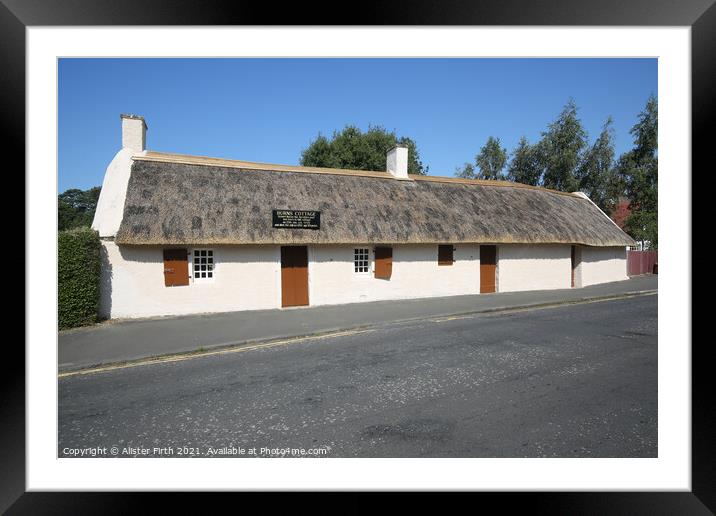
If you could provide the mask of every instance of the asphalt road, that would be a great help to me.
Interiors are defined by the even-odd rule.
[[[471,313],[529,305],[583,300],[587,298],[617,296],[632,292],[654,290],[658,289],[658,275],[646,275],[623,281],[593,285],[581,288],[501,293],[356,303],[350,304],[303,307],[296,309],[276,309],[129,320],[115,320],[102,324],[62,331],[58,334],[58,365],[61,372],[93,366],[166,354],[192,351],[202,347],[206,349],[238,343],[325,332],[414,318],[419,319],[443,314]]]
[[[179,456],[180,452],[202,456],[249,456],[253,448],[261,456],[297,456],[299,448],[330,457],[657,457],[657,295],[504,314],[477,315],[378,325],[367,331],[319,339],[307,339],[252,350],[68,377],[59,379],[59,456],[71,456],[100,447],[100,457],[117,447],[118,456]]]

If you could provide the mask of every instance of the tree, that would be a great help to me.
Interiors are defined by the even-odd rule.
[[[94,187],[87,190],[73,189],[67,190],[58,196],[58,230],[64,230],[82,227],[90,227],[93,219],[100,192],[100,187]]]
[[[336,158],[332,153],[331,144],[325,136],[319,134],[314,141],[310,144],[308,148],[303,151],[301,159],[301,165],[310,166],[332,168],[338,168],[339,164]]]
[[[399,137],[393,132],[389,132],[381,126],[370,126],[365,133],[355,126],[346,126],[342,131],[334,131],[331,140],[319,134],[302,153],[300,161],[301,165],[307,166],[380,171],[386,168],[386,152],[392,147],[399,144],[408,146],[408,172],[412,174],[427,174],[428,168],[421,162],[416,143],[408,137]]]
[[[577,190],[579,185],[576,175],[581,161],[581,154],[587,143],[587,135],[577,115],[577,106],[571,98],[557,119],[549,125],[547,131],[542,133],[542,139],[539,145],[544,170],[543,177],[543,186],[557,190],[573,192]]]
[[[455,177],[466,179],[476,179],[475,167],[470,163],[466,163],[461,167],[456,167],[455,173]]]
[[[658,213],[654,211],[639,210],[631,212],[625,223],[625,228],[627,233],[632,236],[635,240],[640,241],[644,244],[644,248],[649,250],[658,249]]]
[[[508,168],[507,177],[510,181],[534,186],[539,185],[542,173],[541,160],[537,146],[530,145],[526,137],[522,136],[512,154],[512,157]]]
[[[579,190],[587,194],[591,200],[607,213],[611,213],[615,209],[619,196],[619,189],[616,183],[617,179],[614,164],[614,138],[613,121],[610,116],[605,123],[599,136],[592,146],[585,153],[576,175]]]
[[[507,150],[501,146],[499,138],[490,136],[486,143],[475,157],[475,164],[469,163],[465,163],[460,167],[456,167],[454,175],[456,177],[468,179],[488,179],[492,180],[503,179],[502,169],[503,170],[507,160]]]
[[[648,99],[644,110],[639,114],[637,123],[633,126],[630,132],[634,139],[634,146],[632,150],[625,153],[620,157],[617,169],[618,178],[622,181],[629,201],[630,214],[626,221],[626,228],[628,233],[637,240],[648,241],[653,248],[658,247],[658,104],[656,98],[652,95]]]
[[[475,162],[479,170],[477,177],[481,179],[497,180],[503,178],[502,171],[505,166],[507,159],[507,150],[501,146],[499,138],[490,136],[485,145],[481,148],[479,153],[475,158]]]

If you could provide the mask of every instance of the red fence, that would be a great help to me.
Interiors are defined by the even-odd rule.
[[[629,276],[657,273],[656,266],[658,259],[658,251],[641,251],[627,250],[627,271]]]

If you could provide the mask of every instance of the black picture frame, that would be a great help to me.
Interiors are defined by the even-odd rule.
[[[25,29],[30,26],[95,25],[258,25],[306,24],[311,25],[423,25],[690,26],[692,41],[692,170],[703,168],[707,174],[706,159],[709,118],[713,116],[716,81],[716,7],[713,0],[604,0],[596,3],[585,0],[522,0],[444,1],[416,0],[412,2],[387,1],[364,4],[349,15],[342,15],[335,2],[285,3],[279,8],[270,3],[217,0],[207,1],[113,0],[0,0],[0,101],[6,149],[25,149],[25,133],[19,129],[25,124]],[[600,493],[566,493],[484,494],[499,503],[502,511],[527,504],[531,513],[632,514],[709,514],[716,510],[716,458],[713,452],[715,409],[709,394],[713,388],[706,346],[693,346],[692,354],[692,492]],[[13,514],[32,514],[100,512],[107,514],[128,513],[148,508],[146,495],[115,493],[25,493],[25,353],[17,346],[7,346],[5,351],[0,427],[2,434],[0,453],[0,510]],[[25,167],[24,152],[13,152],[17,171]]]

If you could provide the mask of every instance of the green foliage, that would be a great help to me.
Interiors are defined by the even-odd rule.
[[[537,146],[529,144],[527,138],[522,136],[517,146],[513,152],[507,173],[507,178],[511,181],[535,186],[540,184],[541,174],[542,174],[541,159]]]
[[[651,248],[657,248],[658,242],[658,109],[657,101],[652,95],[648,100],[644,109],[639,115],[637,123],[633,126],[630,132],[634,138],[634,148],[620,157],[617,167],[617,178],[623,184],[626,195],[629,200],[631,213],[626,221],[627,232],[634,238],[638,240],[649,241]]]
[[[625,222],[625,231],[637,241],[648,242],[647,249],[651,250],[658,249],[658,213],[655,211],[638,210],[640,211],[632,211]]]
[[[338,168],[339,163],[337,158],[334,154],[332,149],[331,142],[324,136],[319,134],[315,140],[310,144],[308,148],[304,149],[300,161],[301,165],[328,168]]]
[[[505,166],[507,159],[507,150],[501,146],[499,138],[490,136],[485,145],[481,148],[479,153],[474,159],[479,170],[478,179],[486,179],[493,180],[502,179],[503,175],[502,172]]]
[[[101,246],[98,233],[88,228],[79,228],[58,232],[58,320],[60,329],[86,325],[96,323],[100,292],[100,250]]]
[[[599,206],[606,213],[610,213],[615,209],[619,195],[619,189],[616,183],[616,177],[614,165],[614,133],[610,116],[605,123],[601,133],[593,145],[585,151],[581,164],[577,170],[576,177],[579,186],[579,190],[587,194],[593,202]]]
[[[502,147],[498,138],[490,136],[475,158],[475,162],[456,167],[454,176],[464,178],[501,179],[505,177],[504,170],[507,164],[506,178],[515,182],[571,192],[581,190],[606,213],[613,213],[622,197],[629,199],[630,214],[625,223],[626,231],[636,239],[650,242],[654,249],[658,241],[657,221],[658,205],[658,107],[656,98],[651,96],[630,132],[634,138],[634,148],[615,159],[613,123],[611,117],[607,119],[600,134],[590,147],[586,132],[578,116],[578,109],[573,99],[569,99],[559,115],[542,134],[540,141],[531,145],[523,135],[513,152],[508,164],[507,150]],[[384,170],[386,150],[398,143],[409,146],[409,173],[426,174],[429,170],[421,163],[415,142],[409,138],[401,137],[378,126],[371,126],[365,133],[355,126],[346,126],[342,131],[333,133],[330,139],[320,135],[302,152],[301,165],[308,166],[369,170]]]
[[[639,210],[656,211],[658,200],[657,186],[658,182],[658,108],[656,100],[653,96],[648,99],[645,109],[640,113],[637,123],[632,127],[630,132],[634,138],[635,145],[633,149],[622,158],[619,171],[624,180],[626,187],[626,192],[632,206]]]
[[[531,145],[523,135],[513,151],[507,169],[507,179],[519,183],[545,187],[562,191],[582,191],[606,213],[612,214],[617,208],[620,199],[628,198],[630,214],[625,221],[625,230],[635,239],[650,243],[651,248],[656,248],[658,241],[658,102],[652,95],[629,133],[634,137],[634,148],[615,159],[613,122],[610,116],[606,121],[599,136],[590,147],[587,135],[577,115],[578,108],[572,99],[567,102],[557,119],[548,126],[540,141]],[[490,137],[477,156],[475,165],[468,163],[455,169],[455,177],[499,179],[506,161],[505,150],[501,148],[498,139]]]
[[[300,163],[305,166],[323,167],[362,170],[384,171],[386,167],[386,153],[389,149],[398,144],[406,145],[408,149],[408,173],[426,175],[428,168],[422,164],[416,144],[412,139],[405,137],[399,137],[393,132],[389,132],[381,126],[372,126],[364,133],[356,126],[346,126],[343,130],[334,132],[331,140],[319,134],[302,153]]]
[[[93,219],[100,192],[100,187],[94,187],[87,190],[73,189],[67,190],[58,196],[58,230],[61,231],[79,227],[90,227]]]
[[[476,179],[475,166],[470,163],[466,163],[461,167],[456,167],[455,173],[455,177],[466,179]]]
[[[658,147],[658,102],[652,94],[647,101],[645,108],[638,116],[638,122],[631,128],[630,133],[635,139],[635,144],[634,151],[637,161],[648,161],[653,159],[656,155]]]
[[[487,179],[494,180],[503,179],[503,170],[507,161],[507,150],[501,146],[499,138],[490,136],[486,143],[475,157],[475,164],[470,163],[466,163],[461,167],[456,167],[454,176],[466,179]]]
[[[577,115],[577,106],[571,98],[557,119],[549,125],[547,131],[543,132],[540,144],[540,154],[544,168],[543,179],[543,186],[556,190],[573,192],[577,190],[579,185],[576,175],[581,162],[581,153],[587,145],[587,135]]]

